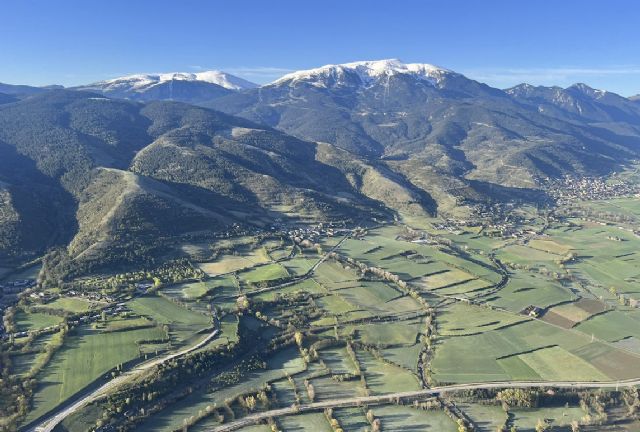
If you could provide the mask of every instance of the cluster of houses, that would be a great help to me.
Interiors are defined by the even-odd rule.
[[[548,191],[551,196],[556,199],[559,204],[568,203],[577,199],[584,200],[596,200],[609,199],[622,196],[640,196],[640,190],[637,185],[621,181],[610,181],[606,178],[600,177],[576,177],[566,176],[561,179],[555,180],[548,180],[549,187]]]
[[[73,326],[95,322],[101,320],[103,316],[103,314],[107,316],[112,316],[127,312],[129,311],[125,303],[118,303],[118,304],[104,308],[100,310],[92,310],[67,322],[68,325]],[[61,324],[42,328],[37,330],[40,333],[46,333],[55,330],[66,324]],[[28,330],[14,333],[11,335],[15,338],[27,337],[29,334]],[[5,339],[9,338],[10,335],[5,333],[3,328],[0,332],[0,338]],[[1,322],[0,327],[2,327]]]
[[[0,283],[0,290],[3,295],[10,294],[16,294],[21,292],[26,289],[34,287],[36,283],[35,279],[22,279],[9,282],[4,282]]]
[[[287,229],[285,234],[297,243],[307,242],[312,244],[317,243],[324,237],[329,237],[345,235],[352,231],[347,228],[330,223],[319,223],[312,226],[306,226]]]
[[[81,292],[73,290],[69,290],[64,294],[71,297],[76,297],[91,301],[100,302],[112,303],[116,301],[116,300],[113,296],[105,294],[95,291]]]

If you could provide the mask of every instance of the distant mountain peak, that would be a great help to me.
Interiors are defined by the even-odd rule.
[[[582,83],[577,83],[567,87],[566,91],[567,90],[576,90],[590,97],[595,98],[600,98],[604,96],[608,93],[607,91],[593,88],[586,84]]]
[[[293,84],[300,81],[305,81],[319,87],[326,87],[329,80],[335,84],[341,84],[347,82],[347,76],[357,76],[363,85],[368,85],[378,79],[400,74],[412,75],[435,84],[445,75],[453,72],[443,68],[429,64],[413,63],[406,64],[397,59],[386,59],[373,61],[362,61],[340,64],[332,64],[313,69],[297,71],[284,76],[268,85],[280,85],[286,83]]]
[[[142,91],[161,84],[171,81],[197,81],[215,84],[230,90],[240,90],[258,87],[258,85],[243,79],[221,71],[213,70],[194,73],[177,72],[153,74],[135,74],[102,81],[93,84],[87,87],[99,87],[103,89],[116,90],[122,87],[130,88],[135,91]]]

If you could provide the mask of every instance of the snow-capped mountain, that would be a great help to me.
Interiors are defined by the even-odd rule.
[[[543,89],[526,86],[506,92],[468,78],[461,74],[428,64],[405,64],[397,60],[378,60],[332,65],[291,73],[265,86],[227,95],[204,104],[209,107],[278,129],[301,139],[327,144],[394,170],[401,180],[422,187],[443,209],[462,198],[472,203],[489,190],[493,193],[518,194],[522,188],[529,188],[543,178],[585,171],[604,172],[619,160],[635,153],[629,148],[640,134],[631,124],[638,124],[637,105],[625,98],[579,85],[566,89]],[[628,119],[627,127],[615,123]],[[590,122],[598,122],[598,128],[591,127]],[[634,138],[618,135],[621,131]],[[488,184],[501,185],[502,190]]]
[[[195,73],[186,73],[182,72],[153,74],[137,74],[101,81],[85,87],[90,87],[94,86],[106,90],[112,90],[125,88],[139,91],[143,91],[151,87],[163,84],[172,81],[179,81],[202,82],[214,84],[230,90],[240,90],[257,87],[257,85],[238,77],[216,70]]]
[[[213,70],[194,73],[185,73],[181,72],[154,74],[135,74],[102,81],[75,88],[78,90],[97,91],[107,96],[145,101],[154,100],[173,100],[194,103],[211,100],[229,93],[258,87],[257,85],[241,78],[220,71]]]
[[[290,73],[269,84],[277,86],[283,84],[294,85],[301,81],[319,87],[335,86],[357,84],[368,86],[381,79],[388,78],[395,75],[407,75],[424,80],[434,85],[441,81],[445,76],[453,74],[453,72],[433,65],[416,63],[406,64],[396,59],[386,59],[374,61],[362,61],[333,65],[327,65],[317,68]]]

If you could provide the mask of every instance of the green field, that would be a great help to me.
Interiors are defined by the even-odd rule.
[[[365,376],[368,388],[372,391],[372,394],[378,394],[417,390],[421,388],[417,377],[412,373],[395,365],[391,365],[375,358],[371,354],[364,352],[358,352],[358,358],[363,372]]]
[[[476,403],[464,402],[457,402],[456,405],[468,416],[469,416],[476,426],[478,432],[497,432],[507,419],[507,415],[500,405],[488,405]]]
[[[519,431],[534,431],[539,420],[546,419],[552,425],[554,429],[564,426],[568,426],[572,420],[580,421],[585,416],[585,412],[579,407],[570,407],[567,408],[563,407],[548,407],[536,409],[513,409],[511,411],[514,416],[514,423]]]
[[[208,406],[229,404],[236,419],[248,414],[236,399],[271,384],[271,408],[371,395],[419,390],[418,364],[426,366],[429,385],[497,381],[607,381],[640,377],[640,311],[615,297],[619,292],[633,298],[640,290],[640,240],[627,231],[574,218],[552,218],[530,206],[512,213],[526,218],[520,235],[500,237],[498,228],[457,225],[434,218],[420,222],[428,234],[414,232],[399,224],[359,230],[336,249],[341,259],[329,258],[309,273],[320,257],[315,252],[272,237],[225,239],[223,253],[216,260],[198,265],[212,276],[200,282],[165,285],[158,294],[142,296],[125,302],[132,312],[73,331],[39,376],[31,419],[42,414],[101,376],[121,362],[195,343],[213,328],[211,308],[221,309],[221,335],[197,351],[204,355],[218,349],[254,348],[253,339],[239,339],[248,330],[264,329],[276,351],[263,357],[266,367],[242,371],[225,385],[214,384],[220,371],[208,370],[189,383],[175,383],[176,391],[190,387],[190,393],[135,426],[140,431],[173,431],[183,429],[184,421],[205,411]],[[336,408],[333,414],[345,432],[371,430],[365,411],[370,407],[385,431],[455,431],[459,429],[441,407],[420,410],[408,405],[389,403],[367,407]],[[555,427],[563,427],[586,414],[574,402],[566,408],[558,408],[555,402],[536,409],[510,408],[508,422],[523,431],[534,430],[538,418],[546,418]],[[445,394],[476,423],[479,431],[495,431],[507,422],[507,414],[492,396],[482,404],[475,399],[479,395]],[[282,431],[332,430],[322,411],[275,418]],[[25,373],[37,362],[48,339],[43,336],[22,352],[12,352],[13,373]],[[40,313],[17,312],[17,329],[26,330],[53,326],[62,319]],[[49,305],[73,312],[99,306],[74,298],[61,298]],[[396,274],[406,285],[378,271],[361,271],[345,257]],[[189,246],[192,256],[216,256],[214,245]],[[212,415],[189,429],[205,431],[220,425]],[[299,276],[291,286],[271,286],[265,282]],[[247,295],[250,306],[240,311],[236,304],[237,295]],[[521,312],[531,305],[543,309],[537,319]],[[325,252],[340,239],[318,239]],[[68,424],[78,430],[88,423],[74,417]],[[269,430],[267,425],[242,428],[247,432]],[[626,212],[640,211],[638,203],[623,208]],[[312,384],[315,397],[306,390],[305,382]],[[137,343],[149,339],[161,339],[155,343]],[[229,359],[229,372],[238,359]],[[97,413],[87,409],[88,420]],[[428,240],[410,241],[420,235]],[[240,342],[235,348],[227,343]]]
[[[289,276],[289,274],[285,268],[281,265],[276,263],[259,266],[243,272],[239,274],[240,279],[248,283],[255,283],[277,279],[285,278]]]
[[[241,383],[233,385],[211,392],[204,390],[197,391],[139,425],[137,430],[146,431],[171,431],[181,428],[183,424],[183,419],[189,417],[200,410],[205,409],[207,405],[217,404],[221,406],[225,400],[261,388],[265,383],[279,379],[287,374],[292,375],[305,369],[296,349],[286,349],[273,356],[268,362],[266,371],[253,371],[244,377]],[[214,419],[208,418],[199,423],[197,428],[207,428],[218,424]]]
[[[640,338],[640,311],[610,311],[596,315],[582,322],[576,326],[576,330],[583,332],[588,335],[595,335],[595,337],[612,342],[628,337],[633,337]]]
[[[610,296],[608,292],[609,287],[614,287],[618,292],[636,295],[640,293],[637,282],[640,281],[640,256],[638,252],[640,245],[640,239],[628,231],[619,229],[614,226],[604,226],[586,223],[575,219],[570,222],[578,225],[570,226],[559,226],[549,232],[553,238],[558,238],[561,243],[569,245],[580,259],[572,263],[569,267],[572,271],[577,272],[588,280],[595,286],[599,286],[602,290],[597,293],[602,294],[606,297]],[[623,241],[615,241],[611,238],[618,238]]]
[[[440,310],[438,321],[440,334],[447,336],[481,333],[510,325],[519,322],[527,320],[528,318],[520,315],[512,314],[475,305],[470,305],[460,302],[456,302],[448,305]]]
[[[309,413],[299,415],[282,417],[278,419],[279,424],[282,426],[283,430],[292,432],[299,431],[305,431],[307,430],[321,432],[331,432],[332,430],[328,422],[323,413]]]
[[[434,377],[441,382],[457,382],[488,381],[532,378],[555,379],[560,376],[569,377],[579,377],[586,380],[608,377],[613,378],[622,378],[628,374],[624,371],[633,364],[632,357],[612,349],[591,353],[590,348],[599,346],[592,344],[590,338],[568,330],[563,330],[535,321],[527,321],[503,328],[469,336],[444,337],[437,349],[433,365]],[[626,365],[612,375],[610,370],[603,367],[606,362],[615,361]],[[604,360],[602,356],[609,358]]]
[[[281,288],[260,293],[254,296],[255,298],[263,300],[273,300],[276,296],[281,295],[285,295],[290,293],[303,292],[307,292],[315,294],[322,294],[326,293],[326,289],[322,286],[312,279],[308,279],[303,281]]]
[[[443,411],[425,411],[403,406],[386,405],[388,406],[373,407],[372,409],[375,415],[381,419],[383,430],[394,431],[417,432],[428,431],[449,432],[454,432],[458,430],[457,426]]]
[[[573,354],[559,347],[551,347],[519,355],[518,357],[544,380],[551,381],[555,380],[596,381],[607,381],[609,377],[584,360]]]
[[[55,354],[50,363],[42,373],[37,376],[39,384],[34,396],[34,408],[27,417],[27,421],[31,421],[44,414],[83,388],[102,376],[117,365],[139,357],[140,353],[137,341],[160,339],[164,338],[164,332],[159,328],[154,328],[106,333],[83,327],[67,337],[61,350]]]
[[[353,363],[344,347],[336,347],[322,350],[320,353],[320,357],[333,374],[343,374],[347,373],[354,374],[356,373],[355,365]]]
[[[286,261],[282,263],[286,269],[288,273],[297,276],[305,274],[315,265],[319,258],[309,258],[303,257],[301,258],[297,257]]]
[[[423,327],[420,322],[408,323],[402,322],[400,323],[392,323],[370,324],[359,326],[357,328],[358,333],[363,343],[371,345],[413,345],[416,341],[419,332],[423,331]]]
[[[60,297],[51,302],[47,303],[43,306],[44,308],[55,309],[59,309],[67,311],[73,313],[79,313],[86,312],[101,306],[105,306],[107,304],[94,302],[80,298],[72,297]]]
[[[518,312],[530,305],[537,306],[543,308],[553,305],[574,300],[575,296],[567,289],[556,282],[532,273],[524,272],[518,272],[512,274],[510,279],[507,285],[497,293],[486,299],[488,303],[514,312]]]
[[[198,337],[196,333],[206,328],[211,327],[211,318],[202,313],[191,311],[160,296],[147,296],[137,298],[128,303],[129,308],[136,313],[145,316],[161,325],[168,325],[173,341],[179,344],[185,343],[193,340]]]
[[[60,324],[63,320],[61,317],[44,313],[19,311],[15,316],[16,331],[18,332],[36,330]]]

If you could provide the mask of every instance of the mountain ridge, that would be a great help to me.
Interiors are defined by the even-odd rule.
[[[76,89],[49,89],[25,96],[6,95],[0,106],[0,198],[1,232],[0,261],[20,261],[59,247],[61,276],[150,262],[179,252],[175,245],[188,238],[212,239],[233,229],[261,230],[273,224],[340,220],[363,221],[408,216],[470,217],[475,207],[498,202],[551,203],[544,186],[549,179],[567,176],[605,176],[640,158],[640,132],[637,102],[580,84],[566,88],[522,85],[502,91],[448,70],[424,64],[401,64],[397,59],[332,65],[292,74],[260,87],[234,91],[215,84],[169,77],[162,83],[151,85],[143,98]],[[185,101],[166,101],[168,88],[178,92]]]
[[[390,213],[383,203],[358,190],[341,171],[317,159],[317,146],[240,118],[183,103],[159,101],[147,103],[105,98],[97,94],[59,89],[0,106],[0,210],[4,242],[0,243],[0,259],[6,261],[27,259],[54,247],[62,247],[64,257],[60,275],[116,268],[142,262],[147,262],[175,252],[175,241],[195,233],[202,239],[224,234],[236,223],[249,230],[266,226],[276,220],[319,220],[363,218]]]
[[[154,74],[136,74],[105,80],[90,84],[75,87],[71,89],[83,91],[98,92],[105,96],[146,102],[156,100],[170,100],[196,104],[212,100],[243,89],[258,88],[256,84],[230,74],[215,70],[192,73],[185,73],[181,72]]]

